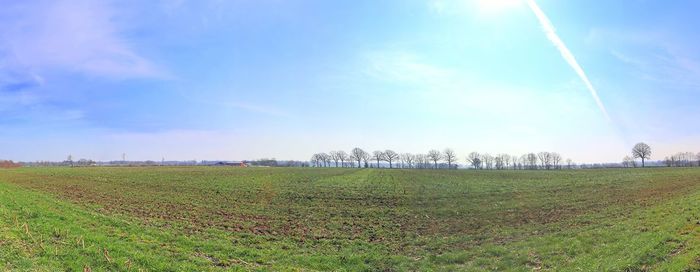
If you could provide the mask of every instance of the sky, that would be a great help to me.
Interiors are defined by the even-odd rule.
[[[433,149],[453,148],[463,161],[469,151],[519,154],[552,150],[578,162],[619,162],[638,141],[650,144],[655,160],[680,151],[700,151],[700,128],[698,124],[700,93],[700,35],[696,13],[700,1],[483,0],[366,0],[344,1],[251,0],[71,1],[0,1],[0,158],[22,161],[62,160],[69,156],[97,160],[120,160],[124,152],[128,160],[237,160],[263,158],[307,160],[314,153],[360,147],[368,151],[390,149],[400,152],[420,153]]]

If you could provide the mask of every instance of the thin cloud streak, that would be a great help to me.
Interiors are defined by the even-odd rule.
[[[545,33],[548,38],[560,52],[565,61],[568,63],[584,83],[591,94],[597,105],[608,121],[612,121],[596,90],[590,81],[582,68],[578,63],[574,56],[557,34],[555,28],[551,22],[534,0],[526,0],[528,5],[535,15],[542,26]]]

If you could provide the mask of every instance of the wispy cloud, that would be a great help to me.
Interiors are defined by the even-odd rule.
[[[534,0],[526,0],[528,5],[535,15],[540,23],[547,37],[560,52],[565,61],[568,63],[584,83],[601,111],[608,120],[612,120],[609,115],[596,90],[590,81],[583,69],[579,64],[574,56],[561,39],[556,32],[555,28],[544,12],[540,8]]]
[[[667,87],[692,88],[700,87],[700,59],[695,49],[683,47],[684,42],[678,40],[679,38],[670,33],[650,30],[593,29],[587,37],[587,42],[593,45],[600,46],[609,52],[614,58],[627,65],[627,69],[638,79],[661,84]]]
[[[5,53],[0,56],[4,63],[13,63],[0,68],[4,70],[27,71],[39,74],[44,71],[55,70],[79,73],[88,75],[114,78],[163,77],[167,74],[146,58],[137,53],[128,39],[124,37],[122,27],[116,19],[117,9],[107,1],[78,1],[24,1],[12,3],[3,3],[3,9],[0,13],[0,22],[3,26],[0,30],[0,50]]]

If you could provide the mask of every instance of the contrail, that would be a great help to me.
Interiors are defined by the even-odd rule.
[[[610,122],[611,119],[596,90],[589,80],[581,66],[579,65],[574,56],[561,39],[556,33],[556,30],[551,22],[534,0],[526,0],[527,4],[536,16],[542,26],[544,31],[548,38],[560,52],[565,61],[569,64],[584,83],[593,97],[597,105]]]

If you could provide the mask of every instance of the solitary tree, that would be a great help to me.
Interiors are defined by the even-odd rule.
[[[645,167],[645,161],[646,159],[650,159],[651,154],[651,150],[650,146],[642,142],[640,142],[635,145],[632,150],[632,154],[634,158],[640,158],[642,161],[642,167]]]
[[[438,169],[437,168],[437,163],[443,159],[442,153],[440,151],[436,150],[430,150],[427,155],[430,160],[434,163],[434,168]]]
[[[73,156],[69,154],[67,158],[67,161],[70,165],[72,168],[74,165],[73,160]]]
[[[388,162],[390,167],[391,169],[392,167],[392,162],[398,159],[399,158],[399,154],[392,150],[386,150],[382,153],[384,153],[384,160]]]
[[[446,161],[448,165],[448,168],[451,169],[452,167],[452,163],[455,162],[456,162],[456,156],[455,151],[449,148],[446,148],[443,152],[444,158]]]
[[[363,167],[362,166],[362,160],[367,156],[367,152],[360,148],[355,147],[351,151],[350,157],[353,161],[357,161],[358,167],[359,168]]]

